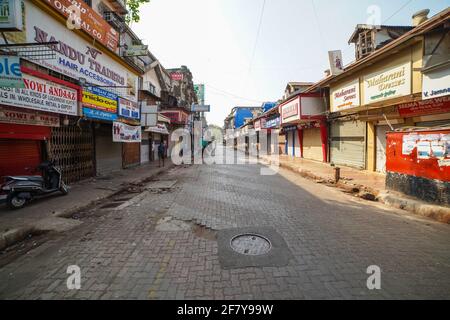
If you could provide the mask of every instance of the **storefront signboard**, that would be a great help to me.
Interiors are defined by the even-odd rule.
[[[25,19],[26,25],[26,31],[19,33],[24,34],[23,41],[15,40],[19,42],[37,43],[56,42],[54,45],[49,45],[55,55],[54,59],[41,58],[37,56],[33,58],[32,62],[59,73],[74,79],[85,79],[86,83],[99,86],[122,87],[116,91],[123,97],[129,100],[137,102],[138,84],[138,73],[131,70],[124,65],[114,59],[108,53],[100,51],[93,46],[93,41],[87,41],[82,37],[78,35],[68,28],[64,27],[55,19],[48,19],[48,13],[38,8],[32,1],[26,1]],[[45,24],[41,23],[45,20]],[[22,38],[17,36],[18,39]]]
[[[423,74],[422,95],[422,99],[430,99],[438,97],[446,96],[450,95],[450,69],[449,67],[443,68],[435,71],[429,72]]]
[[[118,97],[119,111],[119,116],[120,116],[133,119],[140,120],[140,110],[138,104],[135,102],[122,98]]]
[[[19,108],[12,108],[0,106],[0,123],[18,124],[29,125],[34,125],[52,127],[60,127],[60,119],[58,115],[47,113],[43,113],[36,111],[29,111],[23,110]]]
[[[20,31],[23,29],[22,8],[22,1],[16,0],[0,0],[0,30],[5,31]]]
[[[117,101],[118,97],[113,93],[107,91],[103,89],[96,87],[87,87],[83,89],[82,96],[82,103],[84,107],[100,110],[106,112],[113,113],[117,113]]]
[[[405,118],[417,116],[434,114],[450,112],[450,96],[443,97],[425,100],[408,103],[399,105],[398,109],[400,116]]]
[[[12,56],[0,55],[0,87],[23,88],[24,86],[21,69],[20,68],[20,58],[17,56]]]
[[[335,88],[331,88],[331,95],[330,99],[331,103],[331,112],[337,112],[354,108],[360,106],[360,96],[359,83],[359,79],[355,79],[349,83],[343,85]]]
[[[401,65],[387,69],[384,69],[371,74],[364,77],[364,104],[370,104],[389,99],[405,96],[411,94],[411,63],[408,62]]]
[[[117,142],[132,143],[141,142],[141,127],[139,126],[132,126],[125,124],[121,122],[114,122],[113,125],[113,142]]]
[[[88,118],[93,119],[109,121],[113,121],[117,120],[117,114],[101,111],[102,110],[92,109],[87,107],[83,107],[82,112],[83,110],[83,115]]]
[[[96,12],[92,9],[82,0],[44,0],[43,2],[51,7],[68,19],[67,24],[68,29],[81,29],[90,35],[95,40],[101,43],[113,51],[117,50],[119,39],[119,33]]]
[[[78,116],[78,95],[77,90],[50,81],[26,74],[23,74],[24,89],[14,88],[0,88],[0,104],[17,107],[20,107],[49,112]]]
[[[300,119],[300,98],[298,97],[281,106],[281,111],[282,123],[288,123]]]
[[[266,120],[265,124],[266,125],[262,127],[267,129],[274,128],[278,128],[280,125],[280,117],[278,117],[268,120]]]

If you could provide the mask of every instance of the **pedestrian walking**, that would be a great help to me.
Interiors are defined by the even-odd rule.
[[[163,168],[165,165],[165,157],[166,149],[165,142],[161,141],[161,142],[158,147],[158,153],[159,163],[159,167],[161,167],[161,160],[162,162]]]

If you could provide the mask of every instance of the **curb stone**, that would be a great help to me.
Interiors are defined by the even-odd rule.
[[[147,179],[149,179],[173,167],[173,163],[167,166],[159,169],[155,172],[150,175],[143,178],[132,180],[134,181],[125,182],[125,186],[116,191],[112,191],[98,198],[80,206],[72,207],[66,210],[58,212],[54,212],[52,215],[55,217],[63,218],[67,218],[71,217],[74,213],[78,211],[88,207],[96,203],[123,191],[127,188],[127,185],[139,183]],[[5,232],[0,233],[0,251],[4,250],[8,247],[17,243],[25,239],[26,237],[34,232],[38,231],[40,230],[31,225],[28,225],[23,227],[12,229]]]
[[[439,222],[450,224],[450,208],[426,203],[416,199],[405,198],[400,195],[394,195],[387,192],[373,189],[366,186],[354,184],[350,184],[339,182],[337,184],[333,181],[322,177],[319,177],[309,171],[286,164],[279,163],[280,167],[284,168],[301,175],[301,176],[310,180],[325,182],[325,184],[341,189],[348,193],[368,201],[378,201],[388,206],[407,211],[420,216],[427,217]],[[270,166],[271,162],[261,157],[263,163]]]

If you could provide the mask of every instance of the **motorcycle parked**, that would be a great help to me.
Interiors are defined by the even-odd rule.
[[[0,193],[6,194],[6,201],[9,208],[14,209],[19,209],[25,206],[25,205],[36,197],[39,197],[60,191],[64,195],[68,194],[68,186],[62,181],[61,172],[55,165],[54,162],[46,161],[39,165],[37,169],[42,172],[42,176],[9,176],[5,177],[5,182],[0,189]]]

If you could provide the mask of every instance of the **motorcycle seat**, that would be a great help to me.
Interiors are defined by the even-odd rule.
[[[43,182],[44,180],[42,176],[9,176],[5,178],[8,180],[26,181],[40,182]]]

